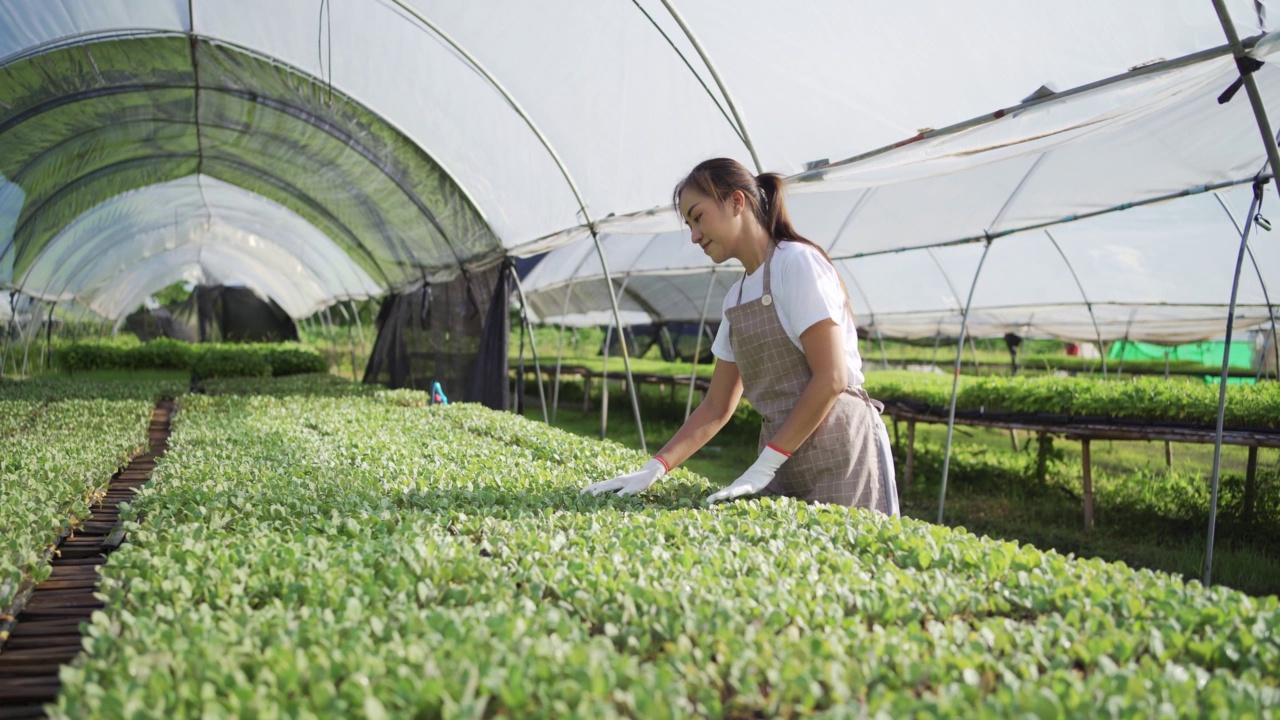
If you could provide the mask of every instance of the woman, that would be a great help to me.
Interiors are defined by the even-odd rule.
[[[729,421],[743,392],[763,417],[758,460],[735,482],[706,499],[711,503],[754,494],[862,507],[897,515],[898,507],[892,460],[878,402],[871,400],[861,386],[863,380],[856,331],[847,293],[827,254],[792,228],[782,195],[782,176],[770,173],[756,177],[735,160],[720,158],[703,162],[675,187],[673,202],[691,230],[692,238],[717,265],[733,257],[743,264],[747,275],[731,288],[724,301],[724,318],[712,348],[717,360],[707,396],[671,440],[641,470],[587,486],[583,492],[629,495],[640,493],[707,443]]]

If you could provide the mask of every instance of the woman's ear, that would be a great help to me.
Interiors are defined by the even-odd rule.
[[[745,206],[745,195],[743,191],[739,190],[734,190],[730,199],[731,203],[731,207],[735,216],[741,213]]]

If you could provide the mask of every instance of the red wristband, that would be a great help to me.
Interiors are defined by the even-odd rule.
[[[671,469],[667,462],[661,458],[656,455],[652,457],[662,464],[665,470],[668,474],[671,470]]]
[[[792,457],[792,453],[787,452],[774,445],[771,443],[767,443],[765,446],[783,455],[788,458]]]

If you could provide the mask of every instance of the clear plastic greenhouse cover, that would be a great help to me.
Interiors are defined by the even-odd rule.
[[[532,306],[543,320],[605,321],[609,295],[586,227],[598,226],[629,318],[698,319],[710,286],[713,312],[737,270],[711,267],[688,243],[668,207],[673,183],[702,158],[725,155],[790,176],[795,224],[839,259],[861,319],[883,333],[913,337],[954,331],[985,239],[995,239],[975,293],[973,321],[985,333],[1007,328],[1066,337],[1124,336],[1171,341],[1220,333],[1249,182],[1263,170],[1265,154],[1245,93],[1222,105],[1216,99],[1239,75],[1209,0],[1046,3],[999,0],[863,4],[831,0],[800,3],[620,2],[465,3],[412,0],[0,0],[0,285],[118,319],[155,289],[180,279],[244,284],[299,318],[327,304],[444,280],[503,258],[555,249],[524,283]],[[1257,324],[1272,314],[1256,278],[1275,279],[1278,258],[1261,239],[1241,290],[1242,322]],[[1236,31],[1252,43],[1271,29],[1264,2],[1229,0]],[[1265,40],[1253,50],[1265,64],[1255,75],[1273,117],[1280,83]],[[1180,199],[1062,224],[1062,220],[1183,194]],[[953,131],[927,131],[982,117]]]

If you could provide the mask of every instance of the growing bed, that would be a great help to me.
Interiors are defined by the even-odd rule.
[[[641,499],[581,496],[582,484],[629,469],[643,459],[638,453],[472,406],[427,407],[425,394],[330,385],[313,395],[298,381],[221,386],[272,393],[182,396],[169,451],[127,515],[138,521],[104,570],[107,605],[88,629],[85,657],[65,674],[55,717],[118,716],[139,709],[172,716],[500,715],[533,716],[789,716],[824,710],[847,716],[1066,716],[1190,714],[1263,715],[1280,700],[1280,603],[1099,561],[1079,560],[920,522],[778,500],[752,500],[709,509],[702,504],[709,483],[681,470]]]

